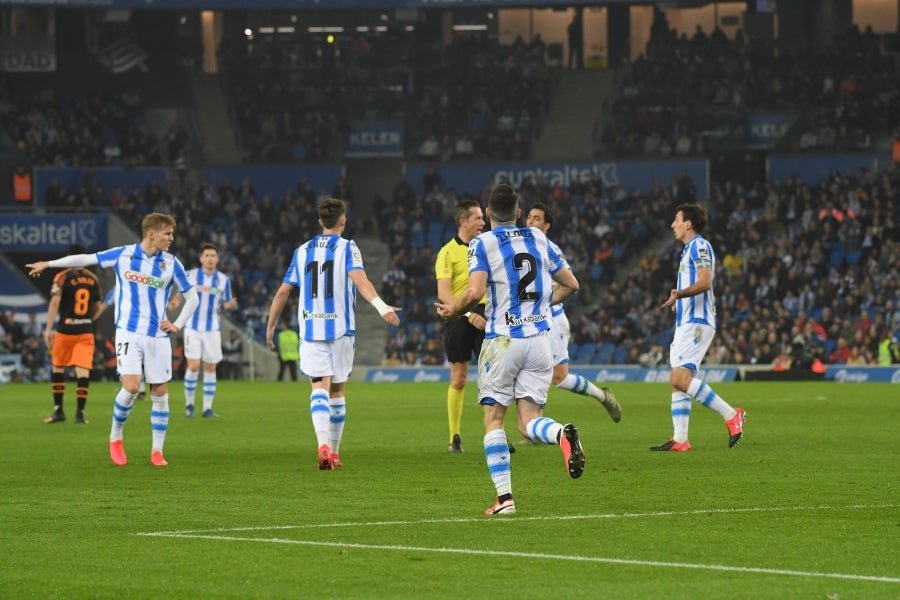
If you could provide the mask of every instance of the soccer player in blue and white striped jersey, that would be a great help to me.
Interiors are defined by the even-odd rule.
[[[516,512],[512,491],[509,446],[503,423],[507,409],[515,403],[520,433],[535,442],[560,445],[570,478],[579,478],[583,472],[585,460],[577,430],[572,424],[563,425],[543,415],[554,364],[548,336],[552,321],[550,306],[564,301],[578,290],[579,284],[562,255],[552,248],[543,232],[533,227],[518,228],[515,224],[520,214],[517,193],[511,185],[502,183],[494,187],[490,195],[487,212],[493,229],[475,237],[469,244],[469,284],[454,304],[434,303],[439,315],[447,319],[456,318],[468,311],[487,293],[485,339],[478,360],[478,397],[483,408],[486,433],[484,439],[486,460],[497,495],[496,503],[484,512],[489,515],[512,514]]]
[[[619,422],[621,418],[621,409],[611,389],[607,387],[599,388],[583,376],[571,374],[569,370],[568,346],[570,337],[570,325],[562,303],[551,305],[552,327],[550,335],[550,342],[554,363],[552,383],[558,388],[596,399],[603,405],[614,422]],[[526,226],[540,229],[546,236],[555,219],[552,208],[546,204],[539,202],[534,204],[527,214]],[[548,239],[548,244],[553,251],[563,257],[562,251],[553,241]],[[570,268],[567,262],[565,268]]]
[[[102,301],[94,318],[97,319],[111,306],[115,305],[119,296],[119,289],[117,285],[114,285],[107,293]],[[136,400],[141,401],[145,399],[145,380],[142,372],[139,383],[139,392]]]
[[[331,470],[341,466],[339,451],[346,416],[345,386],[353,366],[356,330],[355,315],[357,291],[376,309],[384,320],[394,326],[399,325],[398,308],[389,306],[380,298],[364,270],[362,256],[355,242],[340,237],[347,224],[346,203],[338,199],[327,199],[320,204],[317,212],[323,232],[297,248],[280,287],[273,298],[268,319],[266,336],[269,347],[273,349],[275,329],[288,298],[294,289],[299,289],[300,368],[311,380],[310,412],[317,439],[319,470]]]
[[[203,362],[203,407],[202,416],[206,418],[214,418],[218,416],[212,409],[217,386],[216,367],[223,358],[220,325],[220,314],[222,310],[229,310],[237,307],[237,300],[232,297],[232,289],[229,277],[217,269],[219,259],[218,250],[213,244],[206,243],[201,246],[200,267],[187,271],[187,278],[194,285],[199,297],[199,304],[192,316],[186,323],[184,331],[184,350],[187,366],[184,378],[185,416],[194,417],[194,400],[199,378],[200,363]],[[169,305],[177,305],[177,297]]]
[[[151,465],[167,466],[162,452],[169,418],[168,385],[172,375],[172,351],[169,335],[182,329],[198,304],[198,298],[180,261],[168,251],[174,239],[175,220],[168,214],[151,213],[142,220],[142,242],[109,249],[93,254],[81,254],[27,265],[32,276],[37,276],[48,267],[82,267],[96,265],[114,270],[119,294],[115,306],[116,346],[122,386],[115,398],[110,440],[110,456],[114,464],[122,467],[127,461],[123,446],[123,429],[138,393],[142,371],[150,385],[152,402],[151,419],[152,436]],[[175,322],[170,322],[166,315],[167,300],[174,289],[185,297],[185,303]]]
[[[733,447],[742,438],[742,427],[747,413],[741,408],[733,408],[699,378],[699,368],[715,334],[717,325],[714,288],[715,256],[712,246],[701,234],[708,221],[706,209],[699,204],[683,204],[676,207],[676,215],[671,225],[676,240],[684,244],[679,265],[676,285],[660,308],[671,308],[676,314],[676,327],[670,350],[671,411],[674,433],[671,439],[650,449],[654,451],[688,451],[691,447],[688,438],[688,427],[693,399],[722,415],[729,432],[729,447]]]

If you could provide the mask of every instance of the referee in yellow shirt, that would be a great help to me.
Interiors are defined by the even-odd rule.
[[[449,453],[462,453],[461,434],[461,418],[469,365],[474,354],[477,359],[484,337],[485,320],[484,313],[486,299],[482,298],[476,309],[459,319],[448,321],[444,329],[444,348],[450,365],[450,382],[447,397],[450,442],[448,448]],[[469,274],[467,255],[469,242],[483,231],[485,218],[480,204],[474,200],[463,200],[455,208],[454,216],[458,229],[457,235],[440,249],[436,261],[437,296],[441,303],[453,304],[468,286]]]

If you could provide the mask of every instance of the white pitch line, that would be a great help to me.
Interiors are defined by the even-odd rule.
[[[629,559],[507,551],[500,551],[454,548],[436,548],[408,546],[329,542],[275,538],[249,538],[234,536],[187,534],[154,534],[159,537],[206,539],[214,540],[315,546],[326,547],[416,552],[427,552],[453,554],[531,558],[653,567],[720,571],[804,577],[812,577],[890,583],[900,583],[900,578],[836,573],[829,573],[755,567],[746,567],[722,565],[637,560]]]
[[[636,518],[714,514],[726,514],[764,512],[868,509],[897,508],[898,504],[883,504],[881,505],[852,505],[840,507],[823,505],[819,506],[724,508],[702,509],[687,511],[656,511],[640,513],[614,513],[579,515],[537,516],[528,517],[522,516],[501,519],[478,517],[467,517],[436,519],[354,522],[345,522],[317,524],[267,526],[256,526],[191,530],[182,530],[159,532],[139,532],[134,535],[149,537],[170,537],[177,535],[255,531],[330,528],[389,526],[484,522],[518,523],[525,521],[552,521]]]

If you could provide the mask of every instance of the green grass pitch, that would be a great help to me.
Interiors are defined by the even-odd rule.
[[[689,453],[655,453],[647,450],[671,435],[668,386],[660,384],[615,384],[623,410],[622,423],[614,424],[595,400],[552,389],[547,416],[578,425],[588,459],[581,479],[569,480],[558,447],[524,447],[512,456],[512,478],[518,513],[504,518],[482,515],[495,496],[483,457],[481,413],[471,383],[463,416],[463,455],[447,454],[446,383],[347,384],[347,423],[341,451],[343,470],[318,472],[308,405],[308,383],[219,382],[216,420],[184,417],[181,382],[172,383],[166,469],[150,467],[150,402],[137,402],[124,432],[129,465],[114,468],[107,453],[114,384],[92,385],[85,426],[74,425],[74,384],[67,387],[67,422],[47,426],[40,421],[51,412],[50,384],[0,386],[0,598],[416,598],[834,598],[900,598],[900,443],[900,386],[887,384],[739,383],[713,386],[727,401],[748,411],[744,441],[729,451],[726,428],[718,416],[694,403]],[[510,415],[506,426],[511,440],[520,440]]]

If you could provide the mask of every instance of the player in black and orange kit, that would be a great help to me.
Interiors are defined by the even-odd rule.
[[[94,353],[95,341],[93,328],[94,320],[100,309],[102,297],[98,277],[91,271],[84,268],[71,268],[59,272],[55,277],[52,285],[45,336],[47,347],[52,349],[52,370],[51,377],[54,406],[54,413],[43,421],[49,423],[64,421],[63,400],[65,388],[65,368],[74,365],[77,380],[76,387],[77,409],[74,423],[86,423],[84,411],[87,400]],[[83,254],[88,251],[82,246],[72,245],[67,254]],[[59,321],[54,332],[54,322],[58,313]]]

